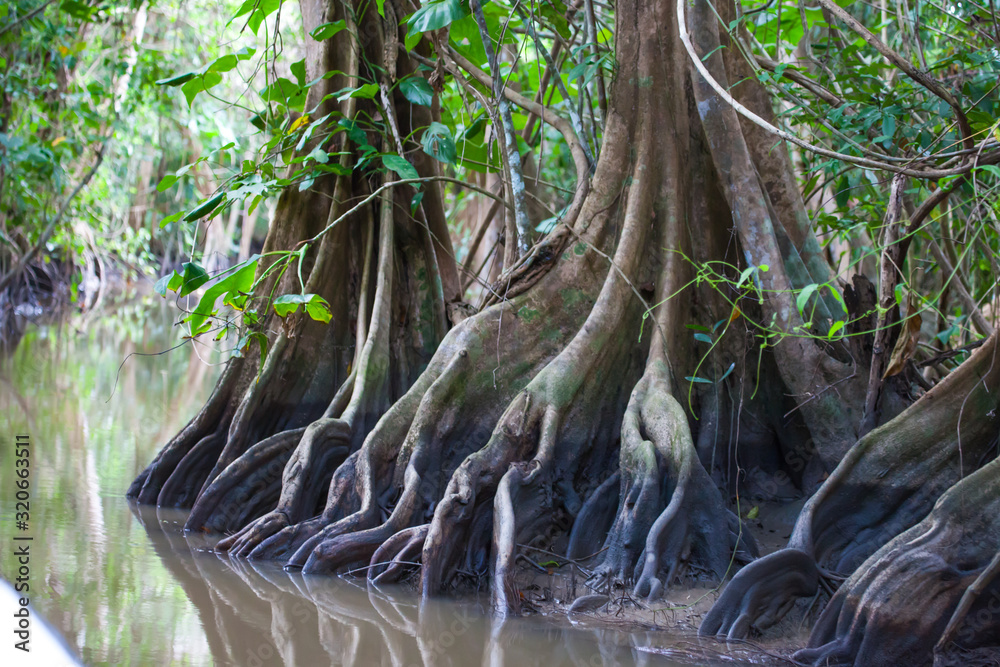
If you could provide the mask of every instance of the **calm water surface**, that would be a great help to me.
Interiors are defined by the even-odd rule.
[[[112,317],[70,320],[60,326],[30,327],[12,359],[0,361],[0,575],[9,582],[17,576],[10,538],[19,533],[14,526],[13,434],[31,436],[31,601],[36,616],[47,620],[84,664],[181,665],[291,665],[492,666],[761,664],[761,660],[743,652],[724,655],[719,644],[647,630],[627,632],[594,623],[536,616],[504,622],[489,618],[478,601],[419,601],[404,591],[369,589],[353,579],[291,575],[272,565],[229,561],[212,553],[208,544],[182,534],[183,514],[131,507],[122,495],[130,482],[165,442],[192,416],[211,389],[218,374],[220,354],[209,348],[187,346],[157,356],[180,340],[168,305],[159,301],[119,308]],[[10,654],[8,623],[0,623],[0,657]]]

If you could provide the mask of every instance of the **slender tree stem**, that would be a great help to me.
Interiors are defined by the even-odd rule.
[[[508,239],[507,243],[516,242],[519,257],[525,256],[531,248],[531,225],[528,217],[522,165],[511,115],[510,103],[504,93],[504,85],[500,70],[498,59],[479,0],[469,0],[472,8],[491,70],[493,93],[502,127],[508,166],[511,195],[517,239]]]

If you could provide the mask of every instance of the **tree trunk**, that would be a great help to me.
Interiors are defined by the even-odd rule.
[[[187,528],[231,533],[217,548],[239,557],[277,559],[315,574],[360,566],[378,583],[408,577],[419,560],[419,590],[433,596],[468,578],[489,575],[493,606],[503,614],[520,609],[516,563],[519,545],[534,542],[574,558],[592,557],[592,588],[629,585],[639,597],[654,598],[680,575],[700,569],[719,581],[758,552],[729,497],[750,486],[741,469],[791,481],[773,495],[820,489],[803,511],[788,549],[757,561],[737,575],[702,628],[736,637],[779,619],[798,595],[814,593],[823,568],[849,572],[892,538],[919,522],[948,487],[981,465],[996,435],[992,417],[999,374],[986,363],[996,344],[985,345],[964,367],[902,414],[856,442],[871,359],[824,333],[846,314],[831,293],[833,274],[812,234],[785,147],[741,119],[693,69],[683,36],[720,85],[766,116],[769,100],[730,47],[721,52],[718,19],[706,2],[622,0],[616,7],[616,74],[609,95],[603,146],[593,177],[568,122],[547,111],[544,120],[566,134],[578,166],[576,195],[561,223],[516,266],[504,268],[484,309],[461,321],[446,318],[460,290],[440,197],[431,183],[422,205],[427,227],[408,215],[412,190],[398,186],[327,234],[312,252],[308,290],[329,300],[335,316],[329,327],[302,320],[282,325],[261,368],[250,356],[231,364],[202,412],[167,446],[129,491],[142,502],[193,507]],[[385,21],[369,6],[364,15],[343,16],[358,27],[307,49],[310,78],[333,69],[357,74],[362,63],[383,63],[387,84],[415,69],[398,45],[401,8],[387,0]],[[356,176],[317,181],[317,193],[283,193],[264,249],[292,248],[341,214],[349,197],[369,194],[375,185]],[[430,112],[395,95],[384,118],[400,120],[400,137],[431,122]],[[342,16],[342,4],[303,1],[306,31]],[[436,54],[488,87],[489,77],[455,54]],[[794,290],[825,283],[800,313]],[[435,175],[436,163],[413,157],[421,176]],[[686,324],[702,325],[712,333],[693,338]],[[347,85],[336,76],[316,96]],[[527,107],[531,102],[508,90],[508,98]],[[358,112],[350,101],[340,109],[348,117]],[[735,10],[723,3],[723,20]]]

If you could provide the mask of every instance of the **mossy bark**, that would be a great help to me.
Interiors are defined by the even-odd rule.
[[[701,630],[738,637],[774,622],[832,572],[896,571],[887,560],[864,560],[922,519],[945,490],[986,462],[996,439],[993,417],[1000,373],[993,370],[994,339],[917,404],[856,441],[871,353],[858,345],[789,334],[773,347],[763,346],[757,323],[768,323],[788,334],[803,333],[844,314],[828,293],[813,297],[819,319],[807,324],[791,290],[830,280],[783,151],[738,117],[691,68],[679,31],[688,31],[711,72],[724,86],[746,75],[730,50],[720,55],[718,21],[706,2],[695,2],[681,27],[672,0],[624,0],[616,6],[616,75],[611,89],[602,152],[593,177],[565,119],[548,112],[544,119],[568,136],[578,171],[575,198],[557,229],[499,277],[482,311],[448,321],[460,296],[440,200],[431,186],[418,221],[408,216],[411,192],[399,187],[331,231],[316,250],[308,282],[335,307],[332,326],[292,321],[274,339],[263,369],[250,359],[233,361],[204,410],[169,444],[129,492],[141,501],[193,507],[187,528],[231,533],[217,547],[237,557],[276,559],[312,574],[362,567],[374,582],[396,581],[417,573],[422,594],[437,595],[466,579],[489,576],[493,606],[502,614],[520,611],[516,564],[524,543],[589,560],[594,588],[629,585],[638,597],[653,598],[685,572],[721,580],[758,554],[731,498],[752,484],[739,472],[748,460],[759,473],[790,479],[773,496],[811,492],[829,475],[804,508],[788,549],[753,562],[729,585]],[[357,28],[309,49],[310,68],[356,72],[360,61],[387,63],[375,77],[409,74],[414,66],[398,49],[399,27],[369,8],[363,16],[345,15]],[[268,247],[290,248],[339,215],[347,198],[372,192],[366,179],[343,177],[322,185],[331,198],[284,194]],[[397,96],[390,100],[403,137],[431,120],[430,112]],[[307,29],[342,15],[341,4],[310,0],[302,5]],[[767,107],[764,90],[750,79],[734,89],[750,107]],[[716,323],[711,356],[684,325]],[[734,287],[743,268],[769,265],[753,274],[754,294]],[[715,280],[691,280],[707,261],[721,267]],[[451,52],[446,64],[489,78]],[[871,601],[890,614],[897,602],[882,594]],[[424,158],[415,164],[421,175],[434,175],[436,166]],[[387,0],[387,17],[404,13]]]

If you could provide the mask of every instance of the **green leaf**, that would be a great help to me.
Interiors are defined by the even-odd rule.
[[[896,127],[896,121],[895,117],[889,114],[885,114],[882,119],[882,132],[885,138],[884,143],[885,148],[890,148],[892,142],[892,138],[895,133]]]
[[[305,64],[305,60],[303,59],[290,64],[290,71],[295,77],[297,82],[300,86],[304,86],[306,73]]]
[[[424,191],[418,191],[414,196],[411,201],[410,209],[411,211],[411,215],[415,215],[417,209],[420,205],[424,196]]]
[[[340,20],[334,22],[322,24],[310,32],[310,36],[317,41],[322,41],[331,38],[346,28],[346,20]]]
[[[281,76],[277,81],[265,88],[261,93],[262,100],[266,102],[274,102],[282,104],[291,109],[301,110],[306,98],[306,90],[297,83]]]
[[[180,277],[180,283],[176,285],[176,281],[172,280],[168,283],[168,288],[177,290],[179,296],[185,296],[195,291],[210,279],[205,269],[201,266],[193,262],[186,262],[182,265],[183,273]]]
[[[197,72],[189,72],[172,77],[159,80],[154,83],[160,86],[170,86],[172,87],[179,86],[193,79],[197,76]]]
[[[163,178],[157,186],[157,192],[161,193],[168,189],[172,186],[179,180],[178,176],[172,174],[168,174]]]
[[[197,207],[184,216],[183,220],[186,222],[197,220],[211,213],[225,197],[225,192],[220,192]]]
[[[468,7],[458,0],[437,0],[425,4],[413,14],[407,20],[409,26],[408,37],[416,34],[438,29],[446,26],[470,14]]]
[[[710,344],[714,343],[713,342],[712,338],[708,335],[704,333],[695,333],[694,336],[696,340]]]
[[[341,95],[341,100],[349,98],[374,99],[378,93],[379,89],[378,85],[374,83],[368,83],[352,90],[349,95]]]
[[[189,324],[191,337],[195,336],[210,328],[209,318],[216,314],[216,303],[219,297],[225,296],[224,303],[230,303],[242,293],[248,292],[252,288],[257,266],[259,255],[255,255],[242,263],[230,269],[227,275],[208,288],[193,311],[184,321]],[[205,278],[205,282],[208,278],[206,273]]]
[[[417,170],[405,159],[398,155],[382,155],[382,161],[385,167],[395,172],[403,179],[411,179],[420,178]]]
[[[418,75],[413,75],[401,81],[399,85],[401,91],[408,101],[417,105],[430,106],[433,99],[433,90],[428,82],[422,77]]]
[[[385,17],[384,10],[384,4],[385,0],[376,0],[377,9],[380,16],[384,18]]]
[[[257,8],[250,14],[247,24],[256,35],[261,24],[268,16],[280,7],[281,0],[258,0]]]
[[[329,323],[332,318],[332,312],[328,303],[323,299],[317,295],[312,295],[313,299],[306,303],[306,312],[311,319],[324,323]]]
[[[190,108],[198,93],[205,91],[213,87],[222,81],[222,75],[216,72],[209,72],[203,75],[195,77],[183,84],[181,89],[184,94]]]
[[[183,211],[173,214],[162,219],[159,224],[159,228],[162,229],[171,223],[175,222],[181,219],[184,214]]]
[[[685,376],[685,380],[695,383],[699,383],[712,384],[710,380],[703,378],[695,376]]]
[[[839,320],[834,322],[831,326],[827,335],[827,339],[833,339],[836,333],[845,326],[846,322],[842,320]]]
[[[274,300],[273,307],[276,313],[283,318],[297,311],[301,305],[305,305],[306,314],[312,319],[326,323],[332,319],[332,312],[328,303],[323,298],[316,294],[290,294],[281,296]]]
[[[217,72],[221,73],[230,71],[236,67],[239,62],[236,55],[228,54],[218,58],[214,61],[206,68],[206,72]]]
[[[457,157],[457,151],[455,141],[449,128],[438,122],[432,122],[423,135],[422,144],[425,153],[446,164],[454,164]]]
[[[320,148],[321,147],[316,147],[307,155],[307,159],[311,159],[320,164],[325,164],[329,162],[329,154],[325,151]]]
[[[806,306],[810,297],[820,286],[814,283],[808,285],[800,291],[796,298],[796,305],[800,314],[803,314]]]
[[[174,272],[165,275],[155,282],[154,289],[161,297],[165,297],[168,289],[168,285],[174,274]]]
[[[718,382],[722,382],[724,380],[732,373],[735,367],[736,363],[732,361],[730,365],[724,373],[719,379]]]

